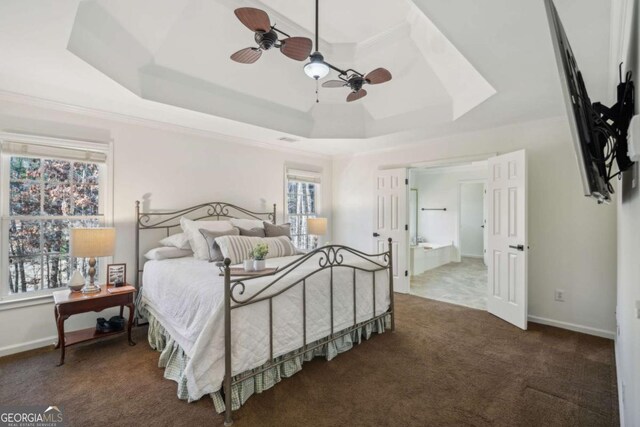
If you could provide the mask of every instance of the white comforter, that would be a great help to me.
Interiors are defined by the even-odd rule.
[[[199,399],[202,395],[220,390],[224,376],[224,280],[215,264],[192,258],[180,258],[171,260],[149,261],[144,265],[142,303],[156,318],[191,359],[185,369],[190,399]],[[260,366],[269,360],[269,315],[268,300],[258,303],[232,310],[232,366],[234,375]],[[273,357],[279,356],[303,346],[302,297],[302,286],[296,286],[273,299]],[[330,270],[326,269],[306,279],[307,327],[307,344],[331,334],[330,305]],[[333,270],[334,288],[334,333],[353,325],[353,268],[335,266]],[[373,272],[356,271],[356,301],[357,323],[373,318]],[[375,315],[380,315],[389,308],[389,285],[386,269],[375,273]],[[272,294],[305,276],[318,268],[319,254],[307,261],[266,293]],[[246,281],[247,287],[241,299],[252,295],[272,280],[272,276]],[[373,264],[347,253],[343,263],[371,269]],[[267,259],[267,267],[282,266],[293,261],[296,257]]]

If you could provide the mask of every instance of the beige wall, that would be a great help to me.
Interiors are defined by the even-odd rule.
[[[535,320],[613,338],[615,329],[616,235],[616,204],[601,206],[583,196],[575,155],[566,119],[554,119],[527,123],[426,141],[408,148],[336,159],[333,164],[334,202],[333,230],[335,241],[367,250],[371,249],[371,235],[373,228],[373,178],[375,169],[407,164],[491,153],[505,153],[525,148],[528,156],[529,186],[529,314]],[[556,288],[565,290],[565,302],[556,302],[553,295]]]
[[[331,158],[268,149],[229,142],[222,139],[173,130],[155,128],[147,125],[98,118],[16,103],[0,102],[0,131],[19,132],[53,137],[99,141],[114,141],[113,220],[118,232],[114,262],[127,262],[127,274],[130,281],[134,279],[134,200],[147,200],[146,206],[151,209],[177,209],[204,202],[215,201],[227,201],[252,210],[270,209],[273,203],[278,204],[278,221],[282,221],[284,197],[284,169],[288,165],[322,172],[322,189],[321,214],[331,218],[332,205]],[[37,347],[52,341],[55,334],[52,303],[48,300],[46,304],[24,308],[4,309],[0,303],[0,325],[20,325],[15,328],[0,328],[0,355],[29,347]],[[96,317],[93,313],[82,318],[71,319],[69,327],[73,329],[93,324]]]

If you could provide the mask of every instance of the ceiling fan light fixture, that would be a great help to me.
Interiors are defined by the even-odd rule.
[[[310,62],[304,66],[304,71],[307,76],[316,80],[322,79],[328,75],[330,70],[329,66],[324,62],[324,58],[319,52],[315,52],[310,55]]]

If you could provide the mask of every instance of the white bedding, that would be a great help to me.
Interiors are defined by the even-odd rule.
[[[143,275],[142,303],[176,341],[191,359],[185,369],[190,400],[220,390],[224,376],[224,280],[215,264],[190,257],[146,262]],[[235,375],[260,366],[269,360],[269,321],[268,300],[251,305],[232,310],[232,368]],[[274,358],[303,346],[302,300],[302,286],[296,286],[273,299],[273,351]],[[328,269],[306,278],[307,326],[307,344],[331,334],[330,311],[330,270]],[[334,333],[353,325],[353,268],[335,266],[333,270],[334,280]],[[356,271],[356,295],[357,323],[373,318],[373,272]],[[376,272],[375,315],[381,315],[389,308],[389,288],[387,270]],[[317,269],[320,254],[307,260],[267,293],[274,293]],[[246,290],[242,298],[246,298],[273,280],[272,276],[248,281]],[[374,264],[346,253],[343,263],[371,269]],[[297,256],[267,259],[267,267],[282,266],[294,260]]]

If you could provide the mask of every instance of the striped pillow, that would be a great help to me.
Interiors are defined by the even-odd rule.
[[[267,238],[244,236],[221,236],[216,239],[224,258],[229,258],[232,264],[239,264],[250,257],[251,252],[256,245],[261,242],[267,244],[269,250],[265,258],[272,258],[296,255],[296,248],[288,237],[284,236]]]

